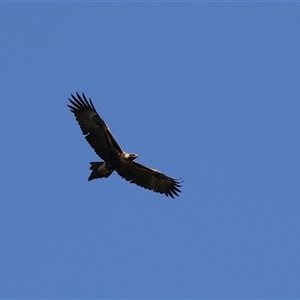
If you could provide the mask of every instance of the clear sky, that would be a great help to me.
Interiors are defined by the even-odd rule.
[[[1,121],[0,297],[6,298],[300,298],[300,293],[300,84],[300,3],[167,3],[1,3],[0,5],[1,66],[0,113]],[[172,177],[184,179],[182,194],[174,200],[128,183],[115,174],[109,178],[88,182],[89,162],[100,160],[85,140],[74,117],[67,107],[68,97],[78,91],[91,97],[98,112],[108,125],[124,151],[139,153],[138,162],[159,170]]]

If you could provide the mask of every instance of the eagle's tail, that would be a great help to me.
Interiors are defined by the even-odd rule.
[[[99,178],[106,178],[110,176],[113,171],[113,170],[109,168],[106,164],[106,162],[90,162],[91,166],[90,165],[90,170],[92,170],[92,171],[88,179],[88,181]]]

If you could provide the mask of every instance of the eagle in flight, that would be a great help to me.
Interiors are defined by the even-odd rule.
[[[90,98],[88,101],[83,92],[81,97],[80,93],[76,93],[77,97],[71,94],[72,99],[68,98],[72,105],[67,105],[72,113],[73,113],[87,141],[99,157],[105,161],[101,162],[90,162],[90,169],[92,171],[88,179],[88,181],[99,178],[107,178],[115,171],[124,179],[139,186],[153,191],[159,193],[164,194],[169,197],[179,196],[181,184],[178,180],[169,177],[156,170],[144,166],[134,161],[138,156],[137,154],[124,152],[114,138],[106,124],[98,114]]]

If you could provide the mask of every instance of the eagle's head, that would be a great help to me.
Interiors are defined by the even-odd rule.
[[[131,161],[132,161],[138,157],[138,154],[132,153],[128,154],[130,153],[126,153],[124,156],[125,158]]]
[[[138,157],[138,154],[132,153],[129,155],[129,159],[133,161],[134,160]]]

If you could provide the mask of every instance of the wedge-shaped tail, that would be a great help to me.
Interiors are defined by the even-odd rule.
[[[113,170],[108,167],[106,162],[90,162],[91,166],[90,165],[90,170],[92,170],[92,172],[89,177],[88,180],[89,181],[95,179],[101,178],[105,178],[109,177],[114,170]]]

